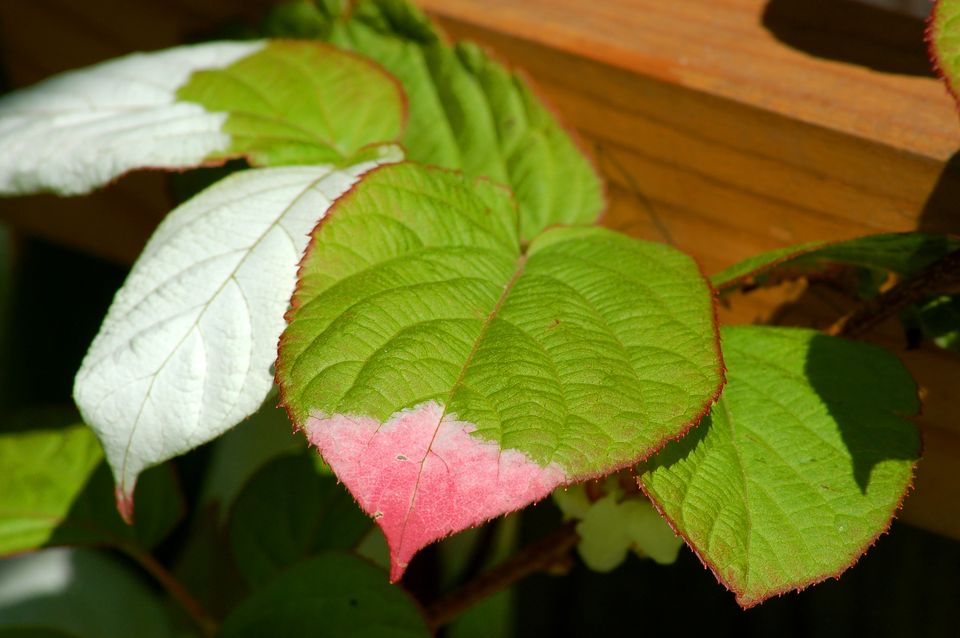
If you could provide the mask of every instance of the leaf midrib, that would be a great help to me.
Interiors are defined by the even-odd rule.
[[[400,534],[398,551],[402,550],[407,525],[417,497],[424,464],[430,453],[437,434],[444,419],[448,413],[448,407],[457,391],[462,384],[466,374],[488,331],[493,321],[497,316],[511,293],[516,283],[522,275],[528,258],[527,251],[521,251],[516,263],[513,275],[505,286],[503,291],[483,323],[470,351],[460,369],[459,375],[452,385],[448,394],[447,400],[442,407],[442,412],[424,456],[419,465],[417,477],[403,522]],[[385,424],[381,423],[374,434],[374,437]]]
[[[159,375],[182,345],[193,329],[198,327],[201,320],[213,302],[220,294],[230,281],[236,281],[238,288],[242,288],[236,278],[236,274],[249,257],[255,252],[263,240],[273,228],[279,226],[281,221],[286,215],[290,211],[330,173],[324,173],[314,179],[286,206],[282,210],[250,246],[249,250],[239,261],[223,282],[210,297],[204,308],[155,371],[142,401],[133,424],[124,450],[120,481],[121,487],[126,488],[126,480],[127,466],[132,445],[141,421],[144,409],[151,395],[155,383]],[[248,361],[247,369],[244,373],[244,387],[252,365],[252,357]],[[198,422],[201,418],[202,411],[198,416]],[[230,407],[231,412],[234,406]]]

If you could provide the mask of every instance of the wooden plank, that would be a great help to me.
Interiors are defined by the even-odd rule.
[[[957,150],[960,140],[953,105],[932,77],[876,72],[865,65],[925,71],[923,45],[916,39],[922,32],[922,22],[843,0],[688,0],[679,3],[656,0],[613,0],[592,3],[570,0],[419,0],[419,4],[443,21],[458,36],[486,31],[558,53],[563,53],[679,87],[771,111],[785,117],[927,157],[945,160]],[[823,55],[831,46],[835,57],[853,58],[863,64],[851,64],[812,55],[783,43],[784,38],[801,47],[801,42],[819,43]],[[595,78],[570,73],[588,92]],[[525,58],[506,57],[532,70]],[[557,68],[559,76],[569,69]]]
[[[651,0],[618,1],[586,6],[571,1],[552,2],[529,0],[524,3],[423,0],[453,35],[488,43],[502,57],[525,69],[571,125],[578,128],[596,154],[615,159],[620,168],[601,167],[613,183],[706,217],[721,220],[730,231],[705,237],[703,244],[722,242],[735,232],[761,233],[777,246],[815,239],[852,237],[872,232],[900,230],[960,231],[960,215],[945,193],[960,193],[960,173],[946,164],[960,142],[960,132],[951,102],[935,79],[884,74],[838,62],[812,59],[779,43],[757,24],[763,1],[662,3]],[[702,41],[688,49],[677,44],[691,35],[674,23],[651,23],[653,14],[666,21],[693,10],[719,15],[716,30],[739,24],[740,46],[720,56],[736,69],[747,62],[732,55],[780,60],[780,74],[798,79],[787,86],[760,73],[754,80],[760,88],[747,89],[741,71],[731,77],[710,53],[730,44],[727,39]],[[622,199],[615,201],[608,216],[617,221],[649,213]],[[574,3],[587,17],[573,24],[558,25]],[[852,114],[850,104],[877,104],[873,112]],[[656,35],[665,28],[677,29],[672,46]],[[910,107],[915,118],[894,117],[890,110]],[[747,255],[730,251],[726,265]],[[669,229],[670,215],[661,215]],[[697,246],[684,246],[697,255]]]
[[[148,51],[180,44],[214,32],[226,24],[236,22],[253,24],[275,0],[248,0],[238,3],[227,0],[207,0],[201,3],[166,0],[142,0],[132,3],[127,0],[95,0],[84,2],[69,0],[31,0],[0,3],[0,46],[5,62],[12,63],[8,69],[13,86],[25,86],[59,71],[80,67],[137,50]]]
[[[38,195],[0,201],[0,221],[7,223],[21,232],[54,241],[120,264],[131,264],[137,257],[156,226],[173,207],[173,200],[169,193],[166,176],[157,172],[137,172],[126,176],[116,184],[83,197],[61,198],[51,195]]]

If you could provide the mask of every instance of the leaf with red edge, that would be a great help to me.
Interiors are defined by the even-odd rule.
[[[258,410],[272,387],[276,343],[284,327],[284,315],[296,282],[296,263],[307,244],[309,232],[333,201],[376,162],[367,162],[339,171],[326,166],[294,166],[240,171],[220,181],[171,212],[154,233],[115,299],[77,374],[73,393],[82,415],[100,439],[115,478],[118,509],[127,517],[133,506],[137,478],[144,469],[174,457],[218,437]],[[384,147],[381,162],[398,159],[398,148]]]
[[[79,424],[62,428],[0,434],[0,465],[3,469],[3,488],[0,492],[0,557],[50,546],[67,545],[96,545],[152,547],[163,540],[182,516],[184,503],[171,468],[167,466],[155,467],[143,475],[142,488],[145,498],[138,503],[133,526],[125,525],[114,507],[112,483],[109,470],[103,460],[103,453],[93,432],[86,426]]]
[[[837,576],[853,564],[889,525],[909,486],[920,449],[918,430],[905,418],[919,412],[917,388],[906,369],[894,356],[880,348],[800,329],[749,326],[723,329],[724,356],[728,365],[728,384],[710,416],[692,434],[671,445],[649,461],[639,483],[661,512],[723,584],[733,591],[742,607],[750,607],[774,595]]]
[[[228,158],[244,157],[257,166],[308,164],[354,165],[370,158],[366,146],[396,140],[402,132],[406,112],[403,93],[394,78],[369,60],[318,42],[288,41],[250,41],[246,42],[215,42],[131,55],[55,76],[34,86],[10,93],[0,100],[0,195],[10,195],[49,191],[64,195],[87,194],[130,171],[149,168],[176,170],[224,162]]]
[[[521,243],[517,208],[507,191],[488,182],[407,163],[373,171],[340,200],[316,230],[300,268],[300,279],[279,351],[278,374],[284,405],[367,513],[377,519],[392,549],[392,580],[399,579],[413,554],[429,542],[541,499],[558,485],[609,473],[644,458],[698,422],[718,394],[723,379],[711,290],[693,260],[668,246],[635,240],[595,226],[555,227]]]
[[[934,67],[944,81],[950,93],[956,100],[960,100],[960,0],[937,0],[932,10],[926,35]]]
[[[443,34],[414,3],[407,0],[356,0],[352,1],[279,5],[265,26],[269,35],[318,37],[377,61],[400,81],[408,99],[409,121],[401,141],[410,160],[462,171],[469,176],[486,177],[510,187],[521,211],[520,236],[525,242],[552,224],[593,223],[606,207],[602,181],[570,130],[566,131],[548,105],[532,90],[523,74],[514,72],[473,43],[461,42],[449,46]]]
[[[910,276],[955,250],[960,250],[960,240],[949,235],[918,233],[895,233],[871,235],[849,240],[833,242],[818,241],[779,249],[751,257],[711,276],[711,281],[721,295],[739,288],[765,284],[787,278],[825,273],[833,269],[849,267],[884,273],[891,272],[901,276]]]

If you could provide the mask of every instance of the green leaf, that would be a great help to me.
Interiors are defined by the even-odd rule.
[[[697,429],[650,460],[640,483],[659,509],[723,584],[736,593],[738,602],[747,608],[779,593],[803,587],[837,575],[853,564],[888,526],[910,483],[920,444],[917,430],[905,417],[919,412],[916,384],[896,357],[875,346],[824,336],[811,330],[759,327],[735,327],[722,330],[724,354],[728,369],[728,384],[710,416]]]
[[[260,409],[250,417],[213,442],[201,495],[201,504],[216,503],[222,512],[230,511],[237,497],[257,472],[272,460],[283,454],[305,449],[303,440],[292,433],[289,419],[285,411],[277,407],[275,396],[271,394]]]
[[[940,74],[952,96],[960,101],[960,0],[937,0],[932,10],[929,26],[926,34],[934,66]]]
[[[211,159],[244,156],[254,165],[330,164],[346,167],[372,158],[362,153],[365,147],[398,139],[402,131],[405,114],[402,89],[382,68],[363,58],[321,43],[279,40],[270,42],[260,50],[223,68],[196,71],[177,92],[177,100],[201,104],[207,111],[229,114],[221,129],[231,138],[230,148],[207,157]]]
[[[620,475],[614,475],[598,484],[591,484],[590,495],[586,484],[580,484],[553,492],[553,498],[567,518],[579,519],[576,530],[580,538],[578,552],[586,565],[594,571],[608,572],[618,567],[632,549],[639,557],[648,557],[661,564],[671,564],[676,560],[682,541],[670,528],[649,502],[633,485],[633,493],[626,492],[620,484]],[[603,491],[594,496],[593,491]]]
[[[114,497],[115,491],[112,475],[106,463],[101,463],[80,495],[73,503],[67,516],[58,526],[47,545],[105,544],[109,546],[150,548],[161,542],[181,519],[186,509],[173,469],[168,465],[157,466],[145,472],[140,479],[138,491],[143,500],[135,505],[132,525],[125,523],[116,509]]]
[[[137,506],[134,526],[125,526],[114,508],[112,479],[95,436],[86,426],[76,425],[58,430],[40,430],[0,435],[0,467],[4,467],[4,488],[0,493],[0,555],[7,555],[53,545],[100,544],[120,545],[132,543],[149,547],[163,539],[182,514],[182,501],[169,468],[159,467],[145,474],[143,480],[144,500]]]
[[[785,277],[794,277],[823,272],[842,266],[851,266],[871,271],[892,272],[903,277],[914,274],[953,251],[960,249],[960,240],[949,236],[920,233],[893,233],[867,236],[847,241],[833,242],[813,242],[776,250],[751,257],[712,276],[710,281],[722,293],[746,286],[759,285]]]
[[[318,227],[301,266],[299,283],[280,348],[278,374],[283,400],[292,417],[365,509],[384,529],[392,550],[394,580],[417,550],[431,541],[544,497],[557,485],[608,473],[641,460],[697,422],[718,393],[722,380],[711,294],[696,264],[687,256],[665,245],[639,241],[599,227],[561,227],[547,230],[523,246],[518,233],[517,210],[506,191],[485,181],[413,164],[398,164],[370,172]]]
[[[318,474],[311,458],[317,454],[286,455],[269,463],[256,474],[238,498],[230,520],[229,537],[238,567],[251,587],[256,588],[287,567],[322,550],[355,548],[370,528],[370,521],[359,509],[348,493],[343,490],[333,476]]]
[[[520,236],[526,241],[551,224],[593,222],[605,207],[600,179],[589,162],[547,107],[535,96],[523,79],[489,58],[477,46],[467,43],[447,47],[424,15],[413,4],[400,0],[362,0],[357,2],[311,8],[301,3],[285,10],[285,14],[268,25],[268,34],[302,30],[376,60],[401,81],[409,102],[409,121],[402,141],[410,159],[463,171],[470,176],[484,176],[512,187],[522,211]]]
[[[371,159],[367,146],[399,138],[405,114],[403,93],[396,81],[380,67],[347,52],[317,42],[255,41],[247,42],[215,42],[135,54],[58,75],[0,98],[0,195],[50,191],[63,195],[83,194],[104,185],[130,171],[147,168],[180,170],[242,156],[255,164],[324,163],[346,166]]]
[[[581,538],[577,550],[587,566],[596,571],[609,573],[625,560],[628,550],[635,550],[639,555],[649,557],[659,564],[670,564],[675,561],[682,543],[648,501],[634,498],[619,502],[616,495],[611,493],[594,503],[576,529]]]
[[[0,636],[12,638],[16,636],[42,638],[61,637],[61,631],[74,638],[169,638],[180,635],[175,631],[168,611],[155,589],[146,583],[130,565],[105,552],[91,549],[72,549],[56,548],[0,561]],[[33,633],[19,633],[6,627],[30,627]]]
[[[96,438],[89,429],[80,424],[63,430],[44,430],[0,435],[0,467],[4,468],[4,488],[0,493],[0,555],[7,555],[42,546],[49,540],[57,526],[66,518],[72,503],[77,499],[102,459],[102,453]]]
[[[916,310],[917,319],[924,334],[942,348],[960,352],[960,295],[941,296],[919,305]]]
[[[383,572],[362,559],[344,554],[328,553],[291,567],[243,602],[224,622],[218,638],[260,638],[264,636],[295,636],[299,638],[319,638],[349,636],[359,638],[375,638],[428,637],[430,633],[414,602],[403,589],[387,585]]]
[[[50,629],[38,627],[18,627],[14,628],[0,628],[0,638],[81,638],[76,634],[70,633],[66,633],[56,629]]]

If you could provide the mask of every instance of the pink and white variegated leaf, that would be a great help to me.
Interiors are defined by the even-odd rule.
[[[346,166],[360,162],[365,145],[398,140],[405,116],[405,100],[397,82],[375,63],[320,42],[274,40],[247,42],[217,42],[135,54],[58,75],[0,98],[0,196],[48,191],[63,195],[85,194],[133,170],[151,168],[179,170],[245,156],[253,165],[327,164]]]
[[[301,265],[299,281],[280,348],[277,374],[284,402],[294,420],[385,534],[392,553],[391,579],[399,580],[414,553],[430,542],[541,499],[559,485],[609,473],[644,458],[698,422],[717,396],[724,379],[710,287],[692,259],[667,246],[635,240],[596,226],[553,227],[522,243],[517,208],[508,191],[485,181],[406,162],[373,170],[338,202],[316,231]]]

